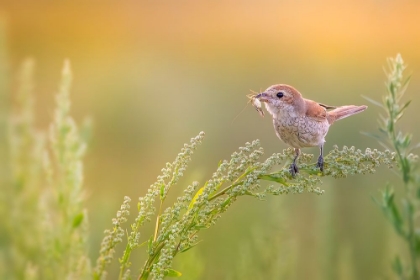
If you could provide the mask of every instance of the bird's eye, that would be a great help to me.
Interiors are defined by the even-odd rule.
[[[275,95],[279,98],[282,98],[284,96],[283,92],[279,92]]]

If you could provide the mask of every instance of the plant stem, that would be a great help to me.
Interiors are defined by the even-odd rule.
[[[138,280],[144,280],[148,279],[149,275],[151,271],[151,266],[153,263],[154,259],[158,256],[159,256],[160,252],[164,246],[165,242],[161,242],[157,247],[153,255],[149,256],[148,260],[147,260],[141,273],[138,278]]]
[[[230,185],[217,193],[211,197],[207,199],[210,201],[214,200],[215,199],[220,196],[224,195],[228,191],[234,187],[241,185],[244,182],[242,181],[235,183],[231,185]]]
[[[413,276],[412,274],[413,279],[418,280],[419,278],[419,274],[417,266],[416,242],[414,223],[414,215],[413,211],[409,211],[408,215],[408,219],[409,233],[407,237],[409,244],[410,254],[410,258],[412,265],[412,270]],[[408,205],[412,205],[410,200],[407,197],[407,201]]]
[[[241,185],[244,182],[239,180],[241,180],[252,171],[256,168],[249,168],[240,176],[230,185],[224,189],[220,191],[208,199],[210,201],[211,201],[220,196],[226,193],[226,192],[234,187]]]
[[[156,221],[154,236],[153,241],[155,242],[157,238],[158,230],[159,232],[160,219],[162,211],[163,200],[161,198],[160,203],[159,210]]]

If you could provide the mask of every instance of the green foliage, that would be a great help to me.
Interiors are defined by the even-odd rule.
[[[131,199],[126,196],[122,205],[121,206],[120,211],[117,212],[117,217],[112,220],[114,226],[112,230],[105,230],[106,235],[101,244],[100,255],[97,261],[93,276],[94,276],[94,279],[100,279],[105,278],[106,274],[105,267],[106,269],[106,265],[110,264],[113,258],[115,252],[115,248],[117,244],[123,242],[123,238],[125,234],[122,224],[127,222],[127,218],[129,214],[130,204]]]
[[[200,188],[199,182],[194,182],[184,190],[184,194],[178,197],[173,205],[163,210],[163,203],[170,190],[184,173],[188,163],[197,145],[201,143],[205,133],[201,133],[196,137],[191,139],[190,143],[185,145],[173,163],[167,163],[158,179],[148,190],[146,195],[140,198],[138,207],[139,213],[131,227],[125,251],[120,259],[120,272],[119,279],[131,279],[131,273],[129,269],[131,265],[130,258],[133,250],[147,244],[147,250],[148,256],[137,279],[162,279],[166,276],[173,275],[172,264],[174,258],[180,253],[188,251],[199,243],[199,234],[202,230],[213,226],[221,216],[238,199],[243,196],[249,196],[262,199],[267,195],[310,192],[321,195],[324,191],[316,186],[321,183],[321,177],[328,176],[335,178],[343,178],[349,175],[373,173],[378,165],[385,164],[392,168],[395,157],[394,153],[368,149],[364,152],[353,147],[340,150],[336,147],[325,157],[325,173],[320,173],[315,163],[311,163],[314,155],[303,154],[300,159],[300,173],[295,178],[291,176],[287,168],[294,156],[294,149],[287,149],[280,153],[273,154],[264,161],[260,161],[263,151],[258,140],[248,143],[232,154],[231,158],[220,162],[211,179],[207,180]],[[96,279],[104,276],[105,266],[110,263],[115,245],[121,242],[122,234],[121,224],[127,220],[125,212],[123,221],[118,221],[118,217],[122,217],[122,212],[118,211],[113,230],[106,231],[106,236],[103,241],[96,271]],[[141,242],[139,229],[146,221],[150,221],[155,215],[155,232]],[[276,182],[277,184],[263,187],[262,181]],[[277,172],[270,172],[275,166],[283,166]],[[156,199],[159,206],[156,214]],[[121,209],[128,208],[124,203]],[[121,234],[117,235],[118,230]]]
[[[20,85],[17,91],[16,98],[16,102],[17,106],[11,115],[8,124],[8,133],[10,173],[9,181],[5,182],[2,194],[2,205],[11,210],[6,213],[2,213],[2,220],[5,227],[5,240],[11,245],[6,247],[7,260],[11,269],[15,275],[22,277],[26,274],[33,274],[25,271],[33,270],[36,266],[40,232],[39,227],[31,220],[39,218],[38,205],[37,199],[40,189],[40,180],[42,172],[42,164],[38,159],[42,158],[42,152],[44,148],[44,138],[34,129],[33,96],[33,72],[34,64],[32,60],[28,59],[23,64],[19,75]],[[26,230],[20,230],[22,224],[26,225]]]
[[[419,268],[420,246],[420,230],[417,217],[420,213],[419,203],[420,199],[419,195],[420,191],[420,178],[418,172],[416,174],[417,162],[417,156],[412,154],[411,135],[398,130],[397,123],[401,118],[411,101],[401,102],[407,88],[410,78],[404,78],[403,73],[406,67],[400,53],[394,58],[388,58],[388,68],[386,71],[387,78],[386,85],[387,93],[383,98],[382,103],[369,99],[372,102],[383,109],[386,114],[379,119],[381,136],[375,136],[384,147],[391,149],[395,151],[395,157],[400,175],[402,180],[402,188],[403,194],[401,199],[397,200],[393,187],[388,184],[382,192],[382,199],[378,203],[381,207],[386,217],[398,234],[406,243],[409,250],[410,260],[404,261],[397,255],[392,266],[396,274],[402,279],[420,279]],[[415,147],[419,147],[418,143]]]
[[[416,157],[410,154],[410,136],[397,132],[395,124],[402,115],[409,103],[397,105],[407,84],[400,82],[403,68],[401,58],[391,61],[391,72],[388,87],[390,95],[381,106],[387,110],[388,117],[384,117],[381,131],[391,140],[384,144],[393,148],[395,152],[366,149],[362,151],[353,147],[334,148],[324,158],[324,173],[319,172],[312,155],[302,154],[300,158],[300,172],[295,178],[290,175],[288,168],[294,156],[293,149],[287,149],[263,159],[263,151],[258,140],[246,144],[231,155],[229,159],[221,161],[210,179],[202,183],[194,182],[187,186],[171,206],[167,201],[168,196],[184,174],[194,152],[205,136],[202,132],[185,145],[174,161],[166,164],[157,180],[139,200],[137,207],[137,214],[130,226],[126,227],[130,213],[130,198],[126,196],[112,223],[112,229],[106,230],[95,268],[91,269],[87,252],[88,216],[83,207],[83,164],[89,127],[79,128],[70,115],[70,94],[71,77],[70,64],[66,62],[63,71],[53,120],[48,133],[37,130],[34,124],[33,71],[34,65],[31,60],[26,61],[22,68],[15,109],[8,124],[10,177],[2,189],[0,215],[4,226],[0,228],[1,243],[0,262],[0,278],[11,279],[106,279],[107,269],[114,259],[117,247],[121,242],[125,248],[119,260],[120,266],[119,279],[132,279],[132,254],[141,247],[148,253],[143,265],[134,264],[138,279],[162,279],[166,277],[182,277],[182,271],[172,267],[175,257],[192,249],[200,243],[199,235],[202,231],[215,225],[221,216],[240,198],[246,196],[262,200],[269,195],[298,194],[308,192],[320,195],[325,192],[319,187],[322,177],[343,178],[352,175],[373,173],[381,163],[391,168],[396,162],[405,185],[406,196],[399,205],[393,189],[387,186],[382,195],[381,207],[396,230],[408,242],[412,264],[407,266],[401,257],[395,257],[393,268],[401,278],[417,279],[416,263],[420,249],[420,237],[416,231],[415,220],[420,190],[420,180],[414,172]],[[154,220],[154,231],[141,236],[140,231],[146,223]],[[198,263],[195,274],[199,276],[202,272],[202,263]],[[270,254],[264,258],[270,260]]]
[[[35,128],[33,88],[33,74],[34,64],[32,60],[26,60],[22,67],[20,78],[20,87],[16,96],[16,108],[10,119],[8,132],[9,138],[9,159],[12,179],[4,184],[2,201],[10,211],[8,213],[0,212],[5,229],[2,233],[5,238],[5,264],[11,268],[1,277],[8,279],[12,278],[31,279],[85,279],[90,276],[90,261],[87,256],[87,214],[83,208],[83,172],[82,159],[87,148],[74,121],[69,114],[70,110],[69,94],[71,81],[70,63],[66,61],[63,71],[59,91],[56,97],[55,115],[48,134],[48,143],[46,134]]]
[[[69,114],[70,110],[70,101],[69,96],[72,77],[69,61],[65,61],[59,91],[56,97],[56,109],[54,113],[54,120],[50,127],[49,135],[50,143],[50,149],[45,151],[43,161],[45,171],[47,175],[47,187],[45,191],[46,207],[41,210],[45,233],[42,234],[42,246],[45,256],[45,266],[41,275],[51,278],[74,278],[78,279],[85,278],[90,274],[90,262],[87,256],[87,214],[83,208],[83,169],[82,160],[86,150],[86,145],[80,134],[76,124]]]

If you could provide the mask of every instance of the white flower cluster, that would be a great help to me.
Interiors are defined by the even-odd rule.
[[[129,213],[131,199],[125,195],[123,203],[117,213],[116,218],[112,218],[113,229],[104,231],[105,236],[101,243],[100,254],[97,260],[97,263],[94,271],[94,275],[95,279],[104,279],[106,275],[105,267],[111,263],[115,250],[116,245],[122,242],[125,232],[121,225],[127,222],[127,217],[129,216],[130,212]]]
[[[198,143],[200,143],[203,135],[201,134],[184,147],[173,163],[167,164],[157,182],[150,187],[146,195],[140,199],[139,208],[139,214],[132,226],[132,231],[124,254],[120,261],[122,269],[120,275],[126,275],[132,248],[140,246],[138,228],[155,214],[154,206],[156,198],[160,198],[161,207],[156,217],[155,234],[142,244],[148,243],[148,258],[141,272],[139,279],[146,279],[150,277],[160,280],[167,276],[180,274],[171,268],[174,257],[179,253],[185,252],[198,244],[198,234],[202,229],[211,227],[232,204],[241,196],[247,195],[262,199],[268,194],[275,195],[294,193],[311,192],[321,195],[324,191],[317,187],[321,182],[321,176],[331,176],[339,178],[354,174],[374,172],[374,168],[380,164],[393,165],[395,155],[389,152],[381,152],[368,149],[363,153],[353,147],[340,150],[336,147],[325,157],[325,172],[321,174],[313,161],[313,155],[304,154],[300,155],[300,173],[294,177],[290,175],[288,165],[294,157],[294,149],[287,149],[280,153],[273,154],[264,161],[260,161],[263,151],[258,140],[248,143],[232,154],[230,160],[221,161],[217,169],[209,180],[200,187],[198,182],[193,183],[185,189],[182,195],[177,198],[173,205],[167,208],[161,213],[162,203],[168,194],[171,186],[176,183],[184,171],[192,153]],[[274,182],[278,184],[264,188],[260,184],[262,180]],[[272,168],[283,164],[279,171],[270,174]]]
[[[201,144],[204,137],[204,132],[200,132],[197,136],[191,139],[189,144],[185,144],[181,151],[177,156],[174,162],[166,164],[166,167],[162,169],[162,175],[158,176],[157,181],[150,186],[145,196],[139,198],[139,202],[138,207],[139,213],[131,227],[131,232],[128,238],[128,243],[123,255],[121,268],[123,271],[130,266],[129,259],[132,249],[139,246],[139,229],[146,221],[150,221],[152,216],[155,214],[155,202],[157,197],[159,197],[162,203],[171,187],[176,184],[183,175],[186,168],[191,159],[191,156],[198,145]],[[154,255],[154,244],[158,244],[155,242],[149,245],[149,254]],[[167,211],[163,215],[166,219],[164,226],[166,226],[167,221],[172,220],[166,216],[168,216]],[[174,207],[173,212],[181,211],[174,206]],[[177,207],[182,208],[182,202]]]

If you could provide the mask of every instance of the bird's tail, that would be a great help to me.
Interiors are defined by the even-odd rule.
[[[358,113],[362,112],[367,109],[367,106],[363,105],[361,106],[350,105],[346,106],[342,106],[328,112],[327,114],[328,122],[331,124],[338,120],[345,118]]]

